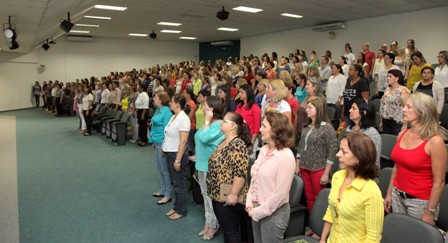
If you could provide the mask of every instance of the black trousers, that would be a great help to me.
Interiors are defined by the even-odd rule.
[[[147,111],[144,116],[142,120],[142,116],[144,109],[139,109],[137,110],[138,126],[139,124],[138,130],[140,142],[145,143],[145,145],[148,141],[148,139],[147,132],[148,132],[147,125]]]
[[[35,99],[36,108],[40,106],[40,95],[34,95]]]
[[[87,110],[83,110],[83,113],[86,124],[86,133],[91,134],[92,128],[92,111],[91,109],[87,115]]]
[[[234,206],[227,205],[216,201],[212,201],[213,208],[221,228],[224,234],[224,243],[237,243],[241,242],[241,233],[240,224],[242,219],[244,215],[244,205],[240,204],[237,204]]]
[[[62,114],[62,106],[61,97],[60,99],[59,97],[55,99],[56,103],[56,112],[58,116],[61,116]]]

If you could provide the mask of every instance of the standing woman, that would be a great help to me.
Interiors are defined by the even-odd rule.
[[[231,94],[230,87],[229,85],[223,85],[218,88],[218,97],[222,100],[224,107],[223,115],[224,114],[226,114],[228,112],[234,112],[236,109],[236,105],[235,101],[231,98]]]
[[[249,163],[249,152],[247,149],[250,145],[250,136],[249,131],[241,115],[233,112],[228,112],[224,117],[222,124],[220,129],[225,136],[225,140],[211,153],[208,163],[208,171],[206,180],[209,196],[212,200],[213,208],[220,225],[224,233],[224,242],[241,242],[240,223],[244,215],[244,201],[248,188],[247,178]],[[231,188],[226,198],[220,197],[221,188],[226,186]]]
[[[340,149],[336,155],[339,159],[339,163],[342,170],[335,173],[332,178],[332,185],[328,200],[329,204],[323,220],[325,221],[320,242],[380,242],[381,238],[384,219],[384,211],[382,207],[382,197],[381,192],[375,180],[378,174],[378,170],[375,164],[376,152],[375,147],[370,138],[361,133],[355,132],[351,133],[347,133],[341,142]]]
[[[266,88],[269,82],[270,81],[266,79],[262,79],[258,82],[257,87],[257,93],[255,97],[256,104],[261,108],[262,106],[263,96],[264,98],[265,94]]]
[[[149,98],[148,94],[144,91],[142,86],[138,84],[137,92],[138,90],[138,95],[135,102],[135,106],[137,110],[138,127],[139,131],[139,137],[140,141],[138,145],[142,147],[147,145],[148,140],[147,131],[148,127],[147,126],[147,112],[149,104]]]
[[[444,86],[445,90],[448,88],[448,51],[444,50],[438,53],[438,65],[435,69],[435,72],[434,79],[438,81]],[[448,97],[445,97],[445,100],[448,100]],[[447,103],[448,103],[448,102],[444,102]]]
[[[444,142],[448,137],[448,132],[439,123],[436,105],[431,97],[421,92],[411,94],[407,100],[403,109],[403,121],[410,123],[411,128],[403,131],[398,136],[397,142],[391,153],[391,158],[395,163],[386,197],[384,201],[384,206],[387,212],[391,212],[391,206],[393,212],[405,214],[421,220],[430,224],[434,225],[439,213],[439,203],[445,182],[445,176],[447,164],[447,153]]]
[[[92,113],[91,115],[94,98],[92,94],[92,89],[90,85],[86,85],[84,88],[84,95],[82,99],[82,110],[86,124],[86,129],[87,129],[83,135],[85,136],[89,136],[91,135],[92,123]]]
[[[262,136],[262,140],[267,144],[261,148],[260,153],[251,170],[251,182],[246,201],[246,211],[252,219],[254,242],[270,242],[268,243],[282,242],[285,230],[288,224],[290,215],[289,196],[291,184],[294,176],[295,164],[294,156],[292,152],[289,148],[294,146],[294,131],[289,118],[284,114],[276,112],[266,112],[260,130]]]
[[[328,119],[326,108],[326,103],[324,98],[320,97],[308,101],[306,112],[308,119],[306,126],[302,130],[301,137],[298,149],[296,164],[296,171],[302,178],[304,182],[304,189],[307,202],[307,206],[310,213],[319,192],[328,185],[331,169],[333,164],[336,159],[335,155],[337,150],[337,140],[335,131]]]
[[[353,101],[357,98],[361,98],[367,100],[369,97],[369,84],[365,76],[364,70],[362,66],[358,64],[350,65],[349,71],[350,81],[347,82],[343,93],[344,99],[341,120],[345,121],[347,125],[351,123],[349,116],[350,114],[349,109],[350,111]]]
[[[130,92],[128,100],[128,109],[127,111],[130,115],[130,122],[132,129],[132,137],[130,141],[131,143],[135,143],[138,139],[138,120],[136,112],[137,112],[135,103],[137,98],[138,93],[136,91],[136,84],[132,84],[130,87]]]
[[[241,102],[237,105],[236,113],[240,114],[246,122],[250,130],[251,138],[251,144],[255,144],[256,139],[259,132],[261,121],[261,110],[255,102],[254,93],[252,87],[247,84],[241,86],[239,91],[240,95]],[[253,148],[258,147],[257,145]]]
[[[345,88],[347,80],[343,73],[343,72],[342,68],[340,64],[333,64],[332,67],[332,75],[329,79],[327,85],[327,92],[326,90],[327,102],[328,106],[333,107],[336,109],[337,113],[337,117],[340,116],[342,108],[341,104],[343,97],[343,92]]]
[[[154,104],[156,108],[153,116],[151,120],[150,142],[153,142],[153,147],[155,151],[156,157],[156,167],[159,174],[161,187],[159,191],[153,194],[154,197],[164,197],[156,203],[159,205],[163,205],[171,201],[171,194],[172,188],[170,174],[168,168],[167,163],[163,154],[162,149],[163,141],[165,137],[165,128],[168,123],[173,115],[169,108],[170,98],[167,92],[163,91],[155,92],[154,100]]]
[[[381,119],[379,127],[379,130],[389,134],[398,135],[400,131],[406,128],[406,125],[403,121],[403,108],[406,100],[409,96],[410,92],[404,85],[404,78],[402,72],[399,70],[390,70],[387,75],[388,87],[385,93],[381,99],[380,111]]]
[[[265,102],[262,106],[262,114],[269,111],[275,111],[280,113],[284,113],[288,117],[292,125],[292,120],[291,109],[290,105],[283,99],[286,97],[286,93],[287,89],[282,80],[276,79],[268,83],[266,90],[266,98]]]
[[[195,120],[196,118],[195,127],[196,125],[195,129],[197,130],[202,126],[204,125],[205,119],[205,113],[203,109],[206,99],[206,97],[210,96],[210,92],[206,90],[201,90],[198,95],[196,99],[198,106],[196,107],[198,107],[195,112]]]
[[[345,79],[348,79],[348,75],[349,65],[347,63],[347,58],[344,56],[340,56],[338,59],[339,66],[340,64],[343,72],[344,77],[345,75]]]
[[[395,65],[394,64],[395,55],[391,53],[386,53],[383,58],[384,62],[384,68],[379,71],[378,74],[376,89],[376,93],[377,97],[382,97],[387,88],[389,87],[388,83],[387,74],[388,76],[388,71],[391,70],[396,69],[394,70],[399,70],[399,67]]]
[[[198,179],[204,201],[205,217],[206,221],[203,230],[197,235],[202,236],[203,240],[209,240],[213,239],[219,228],[219,224],[214,212],[211,199],[208,194],[207,189],[206,179],[209,167],[209,158],[212,153],[221,143],[225,137],[221,130],[223,114],[223,105],[221,100],[215,96],[210,96],[203,99],[205,100],[203,108],[205,115],[205,122],[197,131],[194,138],[195,139],[196,161],[195,166],[198,173]]]
[[[184,111],[186,104],[186,98],[179,94],[175,94],[172,98],[170,104],[170,108],[174,113],[164,130],[165,136],[162,147],[173,183],[174,193],[174,207],[168,212],[165,214],[172,220],[177,220],[187,215],[187,196],[186,179],[184,175],[188,165],[188,153],[186,149],[190,127],[190,120],[188,116]]]
[[[405,65],[406,67],[406,60],[405,62],[404,52],[403,48],[397,48],[397,53],[394,59],[394,63],[400,70],[403,74],[404,75],[406,74],[406,70]],[[405,77],[405,81],[407,79],[406,75]]]
[[[414,86],[418,81],[422,80],[422,77],[421,72],[423,68],[427,66],[430,67],[431,65],[427,63],[423,56],[421,52],[417,51],[411,55],[411,58],[413,62],[413,64],[407,73],[407,81],[406,85],[409,90],[413,90]]]
[[[374,128],[375,118],[376,112],[375,114],[375,109],[372,103],[368,103],[367,101],[363,99],[358,98],[354,100],[354,101],[349,111],[350,115],[350,120],[352,121],[352,125],[347,126],[346,132],[353,132],[351,131],[361,132],[365,134],[372,140],[375,145],[377,154],[376,160],[376,164],[379,170],[380,168],[380,158],[382,142],[381,138],[378,131]]]
[[[416,83],[415,84],[413,88],[413,93],[418,92],[422,92],[434,98],[434,101],[436,104],[439,116],[441,115],[443,109],[445,98],[445,94],[443,85],[439,82],[433,79],[435,71],[433,67],[431,66],[427,66],[429,67],[423,67],[421,71],[422,80]]]
[[[86,130],[86,121],[83,113],[83,109],[84,85],[80,84],[77,87],[77,93],[76,93],[74,98],[77,103],[77,113],[80,121],[79,126],[79,133],[80,133],[84,134]]]
[[[297,74],[295,76],[296,91],[294,95],[300,104],[302,104],[307,96],[308,94],[306,90],[306,82],[307,78],[305,74],[301,73]]]
[[[187,151],[191,154],[195,153],[194,152],[194,136],[196,129],[196,121],[195,117],[196,109],[196,105],[195,101],[196,97],[193,91],[193,86],[189,85],[187,85],[187,87],[183,90],[182,95],[185,97],[186,101],[186,105],[187,109],[185,109],[190,120],[191,125],[189,133],[188,141],[187,146]]]
[[[34,107],[38,108],[40,105],[40,98],[42,89],[38,81],[35,81],[35,84],[32,89],[32,92],[34,96],[35,100],[35,104],[36,106]]]

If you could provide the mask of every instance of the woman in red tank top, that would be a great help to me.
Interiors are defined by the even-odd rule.
[[[418,92],[411,95],[404,105],[403,112],[403,121],[411,125],[410,129],[402,131],[398,136],[398,140],[392,152],[391,157],[395,164],[393,169],[387,194],[384,201],[385,210],[388,212],[403,213],[422,220],[430,224],[434,225],[438,215],[439,202],[445,182],[445,174],[447,163],[447,153],[444,142],[448,137],[448,132],[439,125],[437,109],[431,96]]]

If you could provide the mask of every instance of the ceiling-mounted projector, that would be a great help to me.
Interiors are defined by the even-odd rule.
[[[222,9],[222,10],[217,12],[217,13],[216,17],[221,20],[223,21],[224,20],[228,19],[229,15],[229,12],[225,10],[224,5]]]

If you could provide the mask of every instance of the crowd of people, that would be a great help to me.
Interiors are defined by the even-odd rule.
[[[444,143],[448,138],[448,133],[439,123],[448,88],[448,51],[439,51],[437,64],[434,69],[415,46],[414,40],[409,39],[405,48],[400,48],[397,41],[383,45],[374,53],[367,42],[363,43],[360,51],[355,55],[349,42],[345,46],[346,55],[334,57],[328,49],[320,58],[314,50],[308,58],[304,50],[297,49],[288,55],[279,57],[276,52],[258,57],[253,55],[199,63],[188,61],[121,73],[111,72],[107,77],[78,80],[74,82],[45,82],[41,88],[37,80],[32,91],[38,108],[41,95],[44,101],[43,109],[60,116],[68,110],[75,111],[79,119],[78,131],[86,136],[91,135],[93,107],[105,106],[131,114],[128,129],[129,140],[143,147],[151,143],[155,151],[155,164],[160,177],[160,189],[152,195],[158,198],[157,204],[162,205],[174,201],[173,207],[165,215],[173,221],[187,216],[187,188],[184,174],[190,161],[194,161],[202,196],[204,200],[205,222],[198,235],[205,240],[212,240],[219,229],[223,229],[225,242],[240,242],[247,239],[241,224],[246,217],[251,219],[252,232],[255,242],[281,242],[289,220],[289,193],[294,173],[303,179],[307,207],[310,213],[320,191],[331,183],[328,209],[324,217],[325,225],[321,237],[310,230],[306,233],[324,241],[379,242],[381,238],[384,210],[408,214],[433,225],[437,217],[440,197],[445,180],[447,154]],[[380,166],[381,132],[399,136],[391,156],[395,164],[388,192],[384,202],[377,184]],[[339,145],[334,120],[346,130]],[[331,177],[332,166],[338,160],[341,170]],[[354,225],[356,229],[348,235],[343,228]],[[328,109],[335,109],[334,117],[328,117]],[[380,100],[377,110],[373,103],[374,98]],[[418,199],[418,202],[407,203],[411,199]],[[412,183],[423,178],[421,184]],[[255,161],[251,167],[250,158]]]

